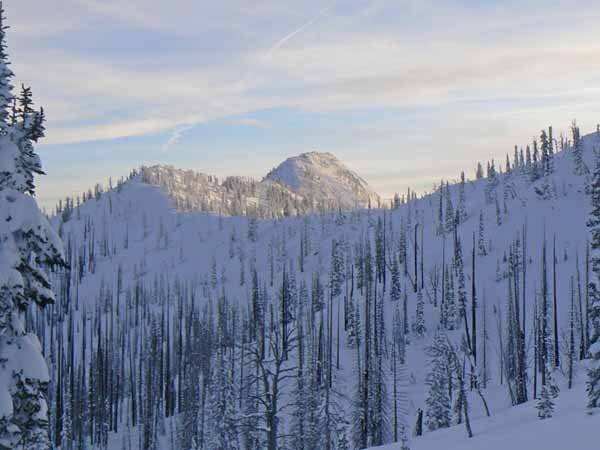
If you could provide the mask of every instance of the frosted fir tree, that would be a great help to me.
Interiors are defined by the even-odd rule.
[[[591,209],[587,223],[590,235],[590,250],[591,267],[593,275],[589,285],[591,302],[589,311],[590,343],[588,350],[588,355],[590,359],[588,366],[588,377],[587,384],[588,402],[587,407],[591,413],[600,407],[600,154],[596,154],[596,161],[592,181],[589,187],[589,192],[591,205]]]
[[[550,387],[548,385],[544,385],[541,390],[540,396],[536,405],[538,412],[538,417],[542,420],[549,418],[551,418],[554,410],[554,403],[553,398]]]
[[[502,214],[499,201],[498,199],[498,195],[495,195],[495,200],[494,198],[495,204],[496,216],[496,220],[497,226],[501,226],[502,224]]]
[[[487,252],[485,240],[485,229],[483,211],[481,211],[479,216],[478,237],[478,256],[486,256]]]
[[[443,235],[445,230],[444,223],[444,211],[443,207],[444,191],[444,183],[445,182],[441,181],[440,186],[438,190],[439,196],[437,215],[437,222],[436,233],[439,237],[439,235]]]
[[[461,172],[461,178],[459,186],[459,203],[458,210],[460,223],[464,223],[468,219],[468,215],[466,207],[465,181],[465,176],[464,172]]]
[[[543,171],[543,175],[547,176],[554,172],[553,161],[553,153],[551,150],[551,141],[548,136],[545,130],[541,130],[540,140],[541,160]]]
[[[416,307],[416,311],[414,320],[412,328],[413,332],[418,337],[423,337],[426,332],[426,327],[424,317],[424,303],[422,291],[419,289],[417,293]]]
[[[585,164],[583,157],[583,145],[580,134],[580,130],[575,121],[573,121],[571,128],[573,141],[572,146],[572,154],[574,165],[574,173],[577,175],[585,175],[589,173],[589,170]]]
[[[445,221],[445,232],[450,235],[453,233],[456,225],[455,218],[455,214],[450,191],[449,185],[447,182],[445,192],[446,198]]]
[[[445,290],[445,302],[441,305],[442,311],[442,324],[447,330],[454,330],[457,322],[454,282],[454,277],[453,272],[446,267],[445,270],[445,286],[443,287]]]
[[[500,182],[498,174],[495,168],[494,160],[492,160],[490,165],[488,162],[487,171],[487,180],[485,188],[485,195],[486,203],[491,204],[494,200],[494,196],[495,190],[499,183]]]
[[[426,402],[426,416],[425,423],[429,431],[434,431],[440,428],[446,428],[450,426],[451,422],[451,400],[449,396],[448,375],[447,354],[448,350],[445,337],[438,329],[433,343],[427,352],[431,359],[430,364],[431,367],[425,382],[428,387]]]
[[[210,449],[218,450],[235,450],[239,449],[237,430],[237,416],[235,388],[236,384],[230,369],[231,365],[231,357],[227,332],[227,319],[228,303],[224,297],[219,300],[217,311],[217,327],[216,331],[217,347],[216,354],[212,362],[212,366],[210,382],[210,392],[208,400],[210,414],[208,418],[206,439]]]
[[[394,257],[392,261],[391,274],[391,286],[390,299],[395,302],[399,301],[401,296],[400,271],[399,262],[398,264],[398,259]]]
[[[42,355],[40,343],[34,334],[26,332],[24,324],[24,314],[33,302],[42,308],[55,300],[47,272],[47,267],[64,264],[63,250],[61,241],[39,209],[33,195],[35,191],[34,176],[43,173],[40,160],[34,149],[34,144],[44,136],[44,113],[33,109],[31,90],[24,87],[19,97],[15,97],[11,83],[13,75],[10,69],[6,47],[6,27],[4,23],[4,12],[0,1],[0,260],[0,358],[3,362],[0,372],[0,447],[5,448],[26,448],[30,450],[45,450],[50,448],[46,396],[49,379],[48,370]]]
[[[466,306],[467,301],[466,294],[466,286],[464,270],[464,265],[462,253],[462,245],[459,237],[457,236],[455,240],[455,269],[458,283],[457,292],[457,311],[456,324],[457,330],[460,326],[460,322],[463,320],[466,328]]]

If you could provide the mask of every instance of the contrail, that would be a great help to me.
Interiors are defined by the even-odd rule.
[[[298,28],[284,37],[278,41],[268,50],[267,55],[274,51],[280,48],[287,42],[298,34],[305,30],[317,22],[331,10],[335,3],[334,1],[333,3],[323,9],[314,17],[308,21],[303,24]]]
[[[192,125],[185,125],[178,128],[173,131],[170,138],[164,144],[161,149],[164,152],[169,151],[172,147],[177,145],[181,140],[183,138],[183,134],[194,127],[193,123]]]

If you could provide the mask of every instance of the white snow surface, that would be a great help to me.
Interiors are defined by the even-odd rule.
[[[469,439],[466,435],[464,426],[460,425],[430,433],[418,438],[413,438],[410,446],[411,450],[594,450],[600,448],[600,440],[598,433],[599,415],[590,416],[586,414],[582,407],[586,400],[584,385],[580,383],[571,391],[563,390],[557,402],[554,417],[542,421],[537,418],[534,402],[528,403],[494,412],[491,418],[481,418],[473,421],[474,437]],[[399,443],[380,447],[372,447],[371,450],[400,450]]]
[[[478,294],[487,301],[489,333],[489,369],[496,384],[485,390],[493,417],[485,418],[478,396],[469,392],[474,438],[466,439],[463,425],[437,431],[412,440],[411,448],[415,450],[594,450],[600,448],[600,441],[594,425],[600,423],[598,416],[587,416],[585,412],[584,371],[578,367],[579,381],[571,392],[563,384],[554,418],[540,422],[532,402],[516,407],[510,407],[506,387],[497,385],[499,367],[498,356],[497,324],[507,298],[507,280],[496,281],[496,268],[517,233],[526,225],[528,232],[528,308],[531,315],[535,294],[540,288],[541,246],[544,234],[551,247],[552,237],[556,235],[557,263],[560,275],[557,289],[560,333],[565,330],[569,300],[569,278],[575,271],[577,253],[581,269],[585,251],[587,232],[585,223],[589,208],[585,189],[586,177],[573,175],[572,159],[568,150],[555,155],[555,171],[551,178],[555,196],[550,200],[541,200],[528,180],[517,172],[503,178],[497,189],[500,200],[503,192],[510,192],[507,198],[508,214],[502,214],[502,224],[497,226],[495,205],[485,203],[484,194],[486,180],[466,182],[468,220],[459,229],[468,280],[472,233],[477,231],[480,211],[484,215],[486,239],[490,243],[488,256],[478,257]],[[314,252],[307,258],[304,278],[310,287],[311,276],[316,272],[327,273],[331,240],[343,238],[353,246],[365,232],[373,233],[373,225],[382,212],[374,210],[347,215],[343,224],[335,223],[335,215],[259,221],[257,243],[244,241],[248,220],[242,216],[221,218],[205,213],[177,213],[165,188],[132,179],[121,188],[85,202],[69,221],[61,224],[58,217],[53,218],[54,227],[61,227],[65,239],[81,240],[87,219],[95,223],[98,246],[105,235],[119,250],[104,257],[98,256],[94,274],[86,275],[78,292],[80,302],[94,308],[101,282],[115,283],[117,266],[122,266],[124,287],[133,286],[135,272],[151,284],[156,276],[189,280],[200,280],[209,275],[213,258],[229,282],[227,295],[244,303],[249,297],[250,283],[239,286],[240,263],[238,257],[230,258],[227,250],[233,232],[237,236],[236,255],[242,252],[247,260],[255,258],[257,267],[267,268],[267,249],[272,242],[282,243],[286,253],[281,258],[295,258],[299,253],[299,238],[305,219],[310,230]],[[316,176],[328,186],[326,191],[342,197],[359,186],[369,190],[359,177],[346,179],[344,186],[336,185],[338,166],[329,154],[305,154],[288,160],[268,175],[267,179],[279,181],[301,195],[305,185]],[[436,309],[426,300],[425,311],[428,335],[422,340],[411,337],[407,359],[411,382],[408,389],[410,403],[408,421],[412,427],[416,408],[423,408],[426,391],[424,381],[428,368],[425,350],[430,343],[438,318]],[[400,218],[407,216],[409,207],[420,215],[424,224],[424,245],[425,275],[441,259],[443,239],[436,234],[437,196],[433,194],[391,212],[392,241],[398,242]],[[342,345],[341,372],[338,383],[349,399],[354,394],[353,352]],[[600,144],[600,134],[585,136],[585,162],[592,169],[592,149]],[[385,317],[391,320],[396,305],[387,301]],[[167,231],[169,238],[166,246],[159,242],[161,228]],[[414,316],[414,294],[409,292],[409,317]],[[458,203],[458,185],[451,185],[455,208]],[[113,448],[120,449],[121,437],[113,436]],[[401,448],[397,444],[380,447],[386,450],[395,450]],[[452,249],[447,244],[446,257],[448,263]],[[129,246],[125,249],[122,244],[128,234]]]

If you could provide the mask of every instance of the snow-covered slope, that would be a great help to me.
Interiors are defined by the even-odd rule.
[[[139,178],[144,182],[164,187],[173,201],[176,208],[181,211],[203,211],[232,216],[249,214],[264,218],[270,218],[301,214],[306,214],[340,209],[347,210],[379,205],[379,196],[371,190],[365,181],[346,167],[333,154],[312,152],[287,159],[260,181],[245,177],[229,176],[221,182],[217,177],[198,172],[161,165],[142,167]]]
[[[294,304],[306,302],[307,351],[325,365],[323,337],[331,326],[336,398],[347,424],[340,423],[340,434],[351,440],[356,427],[357,395],[361,371],[357,365],[364,360],[364,338],[357,352],[344,325],[350,303],[364,331],[367,290],[359,286],[358,277],[368,253],[374,260],[378,246],[376,237],[383,232],[386,251],[385,280],[378,281],[374,273],[371,296],[382,309],[385,377],[387,429],[383,443],[393,440],[391,347],[398,344],[398,320],[406,326],[406,381],[398,387],[407,398],[401,414],[412,430],[418,409],[425,410],[428,387],[425,381],[430,369],[428,350],[440,322],[441,276],[444,267],[456,284],[453,235],[439,233],[440,202],[445,219],[449,198],[456,209],[460,204],[460,184],[400,205],[394,210],[375,209],[260,220],[249,217],[226,217],[196,212],[178,213],[162,182],[150,184],[135,176],[117,188],[85,202],[63,222],[59,215],[52,220],[64,239],[73,271],[56,276],[61,296],[53,314],[30,320],[39,328],[45,354],[51,355],[53,384],[65,382],[57,348],[73,357],[75,366],[90,371],[83,386],[93,382],[98,355],[109,355],[121,387],[118,393],[93,390],[97,403],[120,405],[118,426],[106,424],[114,450],[129,442],[136,449],[138,436],[153,432],[161,450],[190,447],[171,444],[184,414],[163,418],[164,405],[156,404],[157,428],[128,429],[133,396],[138,403],[150,402],[140,387],[140,377],[154,389],[181,389],[190,379],[179,368],[216,349],[215,311],[225,308],[231,335],[251,345],[255,341],[246,337],[256,316],[255,294],[260,299],[263,323],[277,329],[282,295],[289,287]],[[530,170],[520,166],[492,180],[467,181],[464,186],[466,217],[461,220],[456,235],[461,241],[470,309],[471,252],[482,216],[485,255],[475,252],[479,352],[486,354],[487,396],[492,416],[487,419],[476,391],[467,392],[475,438],[466,440],[463,427],[431,432],[412,440],[411,447],[424,450],[453,449],[486,449],[486,435],[495,444],[506,433],[512,450],[546,448],[526,441],[555,424],[573,424],[579,430],[588,425],[582,391],[583,363],[574,363],[579,380],[572,395],[564,384],[572,282],[585,283],[586,223],[589,201],[586,194],[587,175],[576,175],[571,148],[554,154],[554,172],[533,182]],[[526,247],[526,285],[521,293],[525,307],[529,393],[532,398],[534,312],[540,297],[543,242],[547,244],[547,276],[552,279],[552,243],[556,241],[556,286],[557,320],[561,365],[555,374],[562,386],[555,419],[539,423],[532,403],[512,408],[503,367],[510,288],[510,250]],[[301,158],[287,162],[267,177],[270,183],[285,184],[288,191],[300,196],[306,181],[302,167],[318,166],[321,179],[336,179],[336,169],[326,170],[327,162],[310,163]],[[294,377],[290,377],[277,387],[285,408],[281,415],[281,448],[291,448]],[[229,346],[236,381],[256,369],[239,368],[250,357],[237,346]],[[403,245],[407,251],[399,275],[402,300],[391,299],[393,261],[400,261]],[[418,314],[418,295],[413,288],[415,278],[422,281],[424,334],[410,331]],[[329,295],[336,251],[343,267],[341,295]],[[584,160],[591,169],[594,147],[600,146],[600,133],[584,137]],[[148,363],[168,350],[168,370],[161,356],[160,382]],[[595,450],[598,444],[581,435],[575,441],[577,450]],[[84,433],[103,416],[91,411],[83,413]],[[461,328],[446,331],[453,344],[461,343]],[[192,383],[208,383],[208,374],[194,374]],[[233,381],[236,399],[243,394],[244,383]],[[297,358],[293,351],[284,367],[291,372]],[[256,433],[266,433],[270,429],[260,420]],[[203,364],[214,368],[213,353]],[[64,343],[52,341],[51,336],[65,336]],[[325,301],[317,308],[313,304],[321,295]],[[234,414],[243,415],[236,401]],[[253,289],[254,273],[259,289]]]
[[[585,386],[581,382],[572,390],[563,390],[563,394],[557,400],[554,417],[540,422],[533,401],[518,406],[495,411],[493,417],[476,419],[472,425],[476,432],[473,438],[468,439],[463,426],[457,426],[426,434],[418,439],[413,439],[411,450],[561,450],[569,449],[576,450],[592,450],[598,447],[598,417],[585,414],[581,407],[586,401]],[[400,450],[398,443],[384,446],[371,448],[371,450]]]

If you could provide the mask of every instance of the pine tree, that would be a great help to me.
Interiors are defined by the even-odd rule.
[[[459,322],[463,322],[467,336],[468,334],[468,327],[466,309],[467,296],[466,295],[466,287],[464,269],[464,263],[462,251],[462,245],[459,237],[455,236],[455,256],[454,254],[455,269],[458,283],[457,292],[457,311],[458,315],[457,320],[457,327],[459,326]]]
[[[418,337],[423,337],[426,332],[426,327],[424,317],[424,304],[422,292],[419,288],[417,294],[416,307],[415,318],[413,324],[413,328],[412,326],[413,332]]]
[[[502,224],[502,213],[500,207],[499,201],[498,199],[498,195],[496,195],[494,200],[495,202],[496,216],[496,220],[497,226],[501,226]]]
[[[550,386],[542,386],[540,396],[536,405],[538,412],[538,416],[541,420],[551,418],[554,410],[554,404],[550,390]]]
[[[585,164],[583,157],[583,143],[581,139],[579,128],[574,120],[571,127],[573,143],[572,144],[572,154],[574,165],[574,173],[577,175],[585,175],[589,173],[589,170]]]
[[[460,223],[464,223],[468,218],[468,215],[466,207],[465,181],[465,176],[464,172],[461,172],[461,180],[459,186],[459,207],[458,207]]]
[[[435,336],[432,344],[428,350],[428,354],[430,358],[430,370],[426,378],[425,382],[428,387],[426,402],[427,407],[426,412],[426,419],[425,423],[429,431],[434,431],[440,428],[448,428],[451,424],[451,408],[449,394],[450,387],[448,384],[448,372],[449,368],[447,364],[448,350],[446,343],[446,338],[438,329]]]
[[[574,279],[571,275],[570,286],[570,298],[569,321],[569,334],[568,339],[567,362],[568,389],[571,389],[573,384],[575,353],[575,322],[576,315],[575,300],[575,294]]]
[[[443,206],[444,194],[444,183],[442,180],[438,189],[439,198],[438,203],[437,217],[437,221],[436,234],[439,235],[443,235],[445,231],[444,218],[444,210]]]
[[[483,178],[483,168],[480,161],[477,163],[476,174],[476,180],[479,180]]]
[[[454,230],[456,225],[455,218],[455,214],[452,201],[452,196],[451,196],[449,184],[447,182],[445,192],[446,198],[445,221],[445,232],[450,235],[454,234]]]
[[[400,300],[401,295],[400,274],[400,270],[398,261],[395,257],[392,259],[391,276],[391,286],[390,297],[391,301],[396,302]]]
[[[481,256],[485,256],[487,255],[487,251],[486,247],[485,238],[484,219],[483,212],[482,210],[480,213],[479,219],[478,236],[478,255]]]
[[[587,223],[590,235],[590,250],[591,269],[594,275],[589,285],[590,304],[589,313],[589,324],[590,330],[588,354],[591,360],[588,366],[588,379],[587,383],[588,401],[587,406],[591,413],[595,409],[600,408],[600,155],[597,154],[595,167],[592,180],[589,189],[591,209]]]
[[[6,48],[6,30],[4,12],[0,1],[0,152],[2,156],[0,163],[0,240],[0,265],[3,269],[0,275],[0,333],[3,342],[2,353],[4,358],[0,376],[7,384],[0,385],[1,397],[10,403],[2,408],[11,412],[0,418],[0,442],[9,448],[25,448],[33,450],[45,450],[50,448],[46,402],[45,394],[48,387],[49,380],[39,341],[34,334],[26,331],[24,317],[32,302],[42,308],[55,301],[47,271],[48,266],[65,266],[61,241],[39,209],[33,196],[35,192],[34,176],[42,173],[40,161],[34,149],[34,143],[44,135],[44,113],[32,110],[31,89],[24,88],[10,118],[10,109],[17,101],[12,92],[11,80],[13,75],[8,67],[9,63]]]
[[[212,373],[211,380],[211,386],[209,402],[208,430],[207,443],[209,448],[217,450],[236,450],[238,447],[237,442],[235,400],[233,380],[231,378],[231,373],[228,369],[228,363],[225,349],[221,349],[218,353]]]

